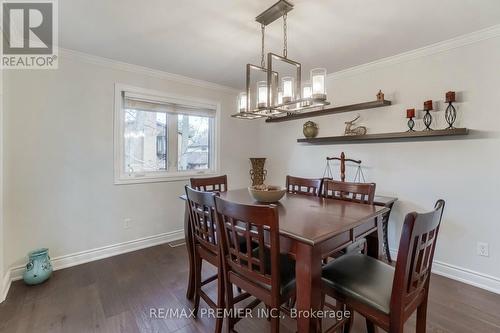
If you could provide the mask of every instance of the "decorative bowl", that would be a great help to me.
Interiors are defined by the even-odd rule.
[[[254,186],[248,187],[248,190],[251,195],[256,201],[266,203],[272,203],[277,202],[286,194],[286,189],[282,189],[282,188],[278,186],[262,185],[258,185]]]

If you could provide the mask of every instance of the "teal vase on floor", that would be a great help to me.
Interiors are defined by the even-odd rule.
[[[41,248],[33,251],[29,253],[29,258],[23,277],[24,282],[29,285],[36,285],[41,283],[47,280],[51,275],[53,270],[47,248]]]

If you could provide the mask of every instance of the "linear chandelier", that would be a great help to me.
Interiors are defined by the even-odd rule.
[[[238,99],[238,112],[231,117],[243,119],[257,119],[265,117],[272,118],[294,113],[298,113],[308,109],[322,107],[330,104],[327,100],[325,83],[326,79],[326,69],[322,68],[312,69],[310,73],[310,81],[302,82],[301,64],[288,58],[287,31],[287,13],[293,9],[293,4],[285,0],[281,0],[256,17],[256,21],[261,24],[261,65],[246,64],[246,91],[240,93]],[[267,53],[267,68],[265,58],[265,27],[281,17],[283,21],[283,56],[271,52]],[[291,67],[284,75],[277,69],[281,66]],[[254,77],[260,77],[256,81]]]

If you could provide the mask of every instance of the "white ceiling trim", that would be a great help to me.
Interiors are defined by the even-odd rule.
[[[414,60],[420,58],[451,50],[462,47],[489,39],[500,37],[500,25],[496,25],[491,27],[457,37],[410,51],[371,62],[336,72],[328,74],[327,77],[334,80],[359,74],[371,70]]]
[[[188,77],[163,71],[110,59],[85,53],[64,48],[59,48],[59,57],[72,59],[113,69],[125,71],[137,74],[140,74],[152,77],[195,86],[214,90],[232,94],[237,94],[239,91],[233,88],[215,83]]]

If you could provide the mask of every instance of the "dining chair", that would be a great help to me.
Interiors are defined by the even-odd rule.
[[[224,284],[219,245],[219,239],[216,220],[215,209],[215,198],[219,193],[198,191],[186,186],[185,188],[190,217],[191,228],[193,240],[195,264],[195,286],[194,315],[197,316],[201,297],[212,309],[222,311],[224,308]],[[217,273],[202,281],[201,276],[204,260],[217,268]],[[217,280],[217,300],[213,301],[203,290],[202,287],[214,281]],[[216,319],[215,332],[218,333],[222,331],[223,318],[217,315]],[[251,296],[247,293],[241,293],[241,290],[236,302],[239,302]],[[239,244],[242,249],[246,249],[246,243],[240,237]]]
[[[238,286],[265,304],[270,312],[271,332],[279,332],[279,319],[280,311],[289,312],[281,305],[290,299],[295,293],[295,263],[288,256],[280,253],[279,230],[279,220],[277,207],[269,206],[257,206],[240,204],[227,201],[217,196],[216,201],[217,222],[219,230],[221,230],[220,245],[224,275],[226,302],[226,312],[231,314],[234,310],[233,285]],[[226,332],[232,332],[238,318],[229,318]],[[245,249],[238,246],[238,237],[245,238],[247,245]],[[259,245],[255,248],[251,247],[252,242]]]
[[[391,333],[402,333],[405,322],[417,310],[416,332],[422,333],[426,332],[426,318],[430,276],[436,243],[445,203],[443,200],[438,200],[433,211],[421,214],[413,212],[406,215],[400,240],[397,260],[395,268],[383,262],[361,254],[348,254],[331,262],[323,268],[322,277],[322,287],[323,293],[336,299],[339,306],[351,311],[351,317],[343,319],[330,328],[327,332],[332,332],[343,326],[344,332],[349,332],[350,326],[352,322],[353,310],[365,316],[368,332],[375,332],[375,325]]]
[[[331,198],[341,200],[373,205],[374,201],[376,185],[375,183],[356,183],[336,181],[331,179],[324,179],[322,186],[322,196],[326,198]],[[362,252],[366,251],[366,241],[364,238],[360,238],[346,248],[337,254],[348,252]],[[337,255],[331,254],[335,257]]]
[[[215,197],[218,193],[197,191],[187,186],[185,188],[189,210],[191,227],[192,231],[194,248],[195,267],[195,288],[194,315],[197,316],[201,297],[213,309],[224,309],[224,289],[222,268],[218,242],[215,212]],[[217,268],[218,273],[202,281],[201,276],[203,260],[209,263]],[[214,302],[202,289],[203,286],[217,279],[217,300]],[[216,318],[215,333],[222,331],[223,318]]]
[[[191,187],[198,191],[213,192],[225,192],[228,190],[227,183],[227,175],[220,176],[204,178],[190,178],[190,183]]]
[[[322,179],[312,179],[296,177],[287,175],[286,180],[286,188],[287,192],[292,193],[313,196],[319,196],[322,183]]]
[[[324,179],[322,187],[322,196],[327,198],[331,198],[373,205],[374,201],[376,185],[375,183],[359,183],[345,182],[337,181],[329,179]]]

